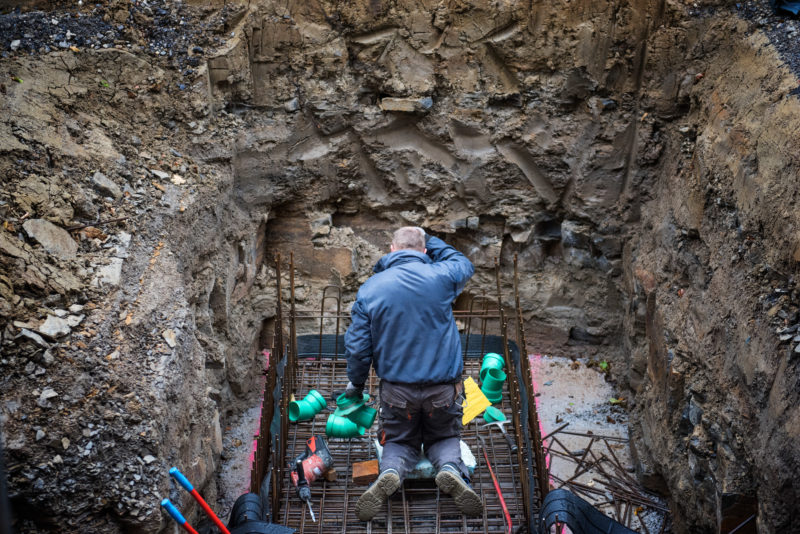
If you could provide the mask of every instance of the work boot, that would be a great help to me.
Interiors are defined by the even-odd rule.
[[[399,473],[394,469],[387,469],[381,473],[377,480],[362,494],[356,504],[356,514],[359,519],[363,521],[369,521],[380,511],[387,499],[399,489],[401,484]]]
[[[447,462],[439,471],[435,479],[436,484],[441,491],[452,496],[458,508],[464,515],[471,516],[477,516],[482,514],[483,508],[481,499],[462,476],[460,470],[453,464]]]

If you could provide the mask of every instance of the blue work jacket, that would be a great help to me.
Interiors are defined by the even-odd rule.
[[[467,257],[440,239],[432,236],[426,236],[427,254],[408,249],[396,251],[382,257],[374,267],[375,274],[361,286],[351,310],[351,324],[345,335],[345,343],[349,381],[358,386],[366,382],[371,364],[380,378],[388,381],[411,384],[450,383],[460,381],[463,369],[460,338],[452,311],[452,304],[474,272],[474,267]]]

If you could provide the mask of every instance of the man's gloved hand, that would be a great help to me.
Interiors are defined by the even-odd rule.
[[[362,400],[364,386],[363,384],[359,385],[355,385],[351,382],[349,382],[344,393],[346,398],[357,400]]]

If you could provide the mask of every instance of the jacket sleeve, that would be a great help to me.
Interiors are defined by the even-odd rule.
[[[455,285],[455,295],[460,294],[466,283],[474,273],[474,266],[466,256],[437,237],[426,235],[426,247],[428,256],[432,259],[435,264],[444,266]]]
[[[357,299],[351,310],[351,323],[345,335],[345,343],[348,379],[355,385],[364,385],[367,379],[372,361],[373,351],[370,322],[362,301]]]

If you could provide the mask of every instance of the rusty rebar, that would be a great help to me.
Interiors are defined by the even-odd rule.
[[[294,282],[295,268],[293,252],[290,252],[290,262],[289,267],[290,273],[290,342],[291,346],[290,349],[291,371],[289,383],[289,391],[294,392],[294,373],[297,367],[297,345],[296,320],[295,280]]]
[[[566,423],[542,437],[542,442],[543,442],[549,438],[553,437],[555,435],[560,432],[570,424]]]
[[[514,295],[516,310],[518,337],[517,341],[520,348],[520,366],[522,373],[526,380],[528,394],[527,399],[530,430],[533,434],[533,443],[538,485],[539,485],[540,498],[544,498],[549,491],[549,482],[543,446],[543,441],[538,411],[533,388],[533,379],[527,347],[519,293],[519,282],[518,257],[515,253],[513,264],[514,277],[513,282]]]
[[[276,365],[283,361],[285,354],[285,346],[283,338],[283,319],[281,267],[281,256],[278,252],[275,257],[276,285],[276,314],[274,322],[274,345],[277,352]],[[279,489],[283,478],[283,458],[285,458],[285,438],[287,430],[287,425],[285,418],[281,418],[280,431],[284,439],[278,440],[278,460],[272,462],[273,470],[271,499],[272,503],[272,513],[276,515],[280,509],[280,493]],[[285,368],[280,392],[279,409],[283,409],[286,374]],[[274,390],[277,386],[277,375],[276,382],[269,394],[274,404],[273,396]],[[267,446],[271,448],[272,444],[271,432]]]
[[[519,428],[521,428],[519,414],[520,399],[516,374],[516,368],[511,360],[508,345],[508,326],[505,315],[502,299],[500,276],[500,268],[499,259],[495,256],[495,278],[497,294],[497,303],[500,316],[501,330],[501,335],[503,343],[503,355],[506,366],[508,370],[506,381],[512,403],[515,408],[512,412],[512,419],[517,442],[517,464],[520,468],[525,465],[523,462],[522,449],[524,444],[520,442]],[[530,510],[529,495],[531,490],[528,485],[528,476],[521,477],[523,491],[525,516],[530,519],[533,515],[533,510]]]

